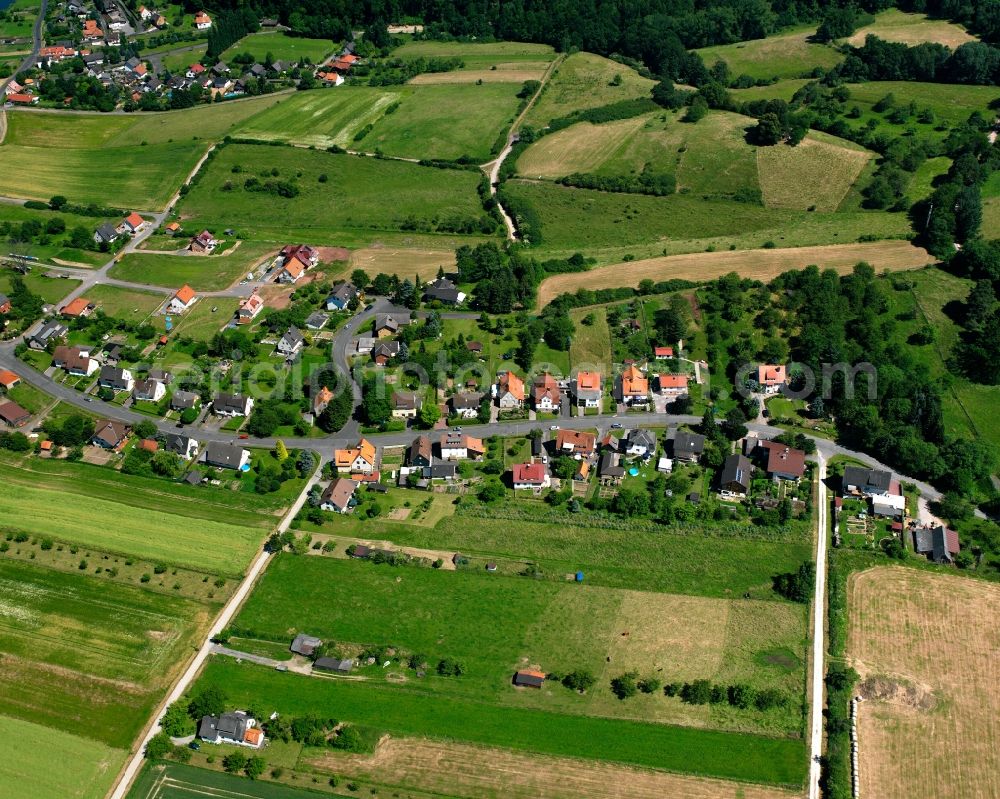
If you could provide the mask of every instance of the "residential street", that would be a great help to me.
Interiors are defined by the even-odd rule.
[[[826,459],[820,451],[817,458],[818,462],[817,533],[815,567],[816,572],[813,608],[812,670],[809,681],[810,709],[809,737],[810,741],[809,799],[820,799],[820,759],[823,749],[823,723],[825,660],[826,646],[825,642],[826,574],[828,527],[828,502],[826,486]]]

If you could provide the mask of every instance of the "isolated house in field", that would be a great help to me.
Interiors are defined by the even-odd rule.
[[[212,27],[212,18],[203,10],[195,14],[194,24],[197,30],[207,30]]]
[[[634,363],[628,365],[616,381],[615,400],[630,406],[644,405],[649,403],[649,380]]]
[[[571,385],[573,397],[577,407],[590,408],[600,408],[602,396],[602,379],[599,372],[580,371]]]
[[[743,499],[749,494],[753,464],[742,454],[732,454],[726,458],[720,476],[720,496],[724,499]]]
[[[422,405],[422,398],[417,392],[398,392],[393,395],[393,405],[392,414],[393,418],[404,419],[410,419],[416,417]]]
[[[223,713],[220,717],[210,716],[204,716],[201,720],[198,730],[198,737],[202,740],[210,743],[219,744],[223,743],[244,746],[255,749],[263,748],[265,737],[263,732],[254,719],[242,711]]]
[[[547,675],[543,672],[534,670],[518,670],[513,677],[513,685],[520,687],[526,687],[540,689],[543,685]]]
[[[476,392],[459,392],[452,396],[450,400],[451,409],[454,414],[459,417],[469,419],[477,417],[480,405],[482,401],[483,395]]]
[[[189,250],[194,253],[203,254],[211,254],[219,244],[210,231],[204,230],[192,238],[189,246]]]
[[[344,514],[352,510],[356,505],[355,492],[358,482],[345,478],[335,478],[322,493],[320,507],[324,510]]]
[[[223,392],[218,394],[213,401],[213,411],[216,415],[229,417],[242,416],[248,416],[253,408],[253,399],[250,397],[244,397],[237,395]]]
[[[315,637],[300,633],[295,638],[290,646],[290,652],[308,657],[312,655],[318,647],[322,645],[321,639]]]
[[[524,381],[510,370],[498,373],[498,380],[494,390],[499,409],[508,409],[519,408],[523,406],[525,398]]]
[[[12,427],[19,427],[24,425],[31,419],[31,413],[19,405],[15,402],[8,400],[2,400],[0,403],[0,421]]]
[[[551,483],[547,467],[541,463],[514,464],[512,471],[512,482],[515,490],[539,490],[549,487]]]
[[[203,460],[207,466],[237,470],[242,470],[250,461],[250,451],[230,442],[209,442],[205,450]]]
[[[916,528],[913,533],[914,549],[918,554],[924,555],[934,562],[941,564],[953,563],[954,557],[960,550],[959,538],[957,533],[940,525],[936,525],[932,527],[926,526]]]
[[[189,309],[195,303],[197,296],[193,289],[189,285],[185,284],[173,296],[168,304],[167,310],[171,313],[179,314]]]
[[[435,301],[450,305],[458,305],[464,302],[466,295],[457,288],[456,284],[447,278],[441,277],[425,286],[424,296],[424,300],[430,302]]]
[[[281,251],[282,265],[287,266],[294,262],[300,263],[304,270],[308,270],[313,268],[319,264],[319,251],[307,245],[301,244],[297,245],[287,245]]]
[[[375,445],[362,437],[355,447],[334,450],[334,464],[338,471],[345,471],[350,473],[373,474],[377,466],[376,460],[377,452]]]
[[[132,212],[120,223],[117,230],[120,234],[129,235],[134,235],[145,229],[146,223],[144,219],[136,212]]]
[[[111,420],[100,420],[95,425],[95,430],[91,440],[92,444],[102,448],[114,451],[120,451],[127,441],[131,428],[123,423]]]
[[[255,292],[243,300],[242,300],[237,310],[237,324],[249,324],[258,316],[263,309],[265,304],[263,299]]]
[[[408,465],[419,467],[427,467],[431,465],[432,461],[432,444],[430,438],[424,434],[414,439],[409,446],[407,457]]]
[[[778,392],[787,382],[787,373],[785,365],[767,364],[758,365],[757,380],[763,394],[773,394]]]
[[[555,455],[565,455],[579,459],[592,457],[596,450],[596,435],[590,432],[567,429],[559,429],[555,441]]]
[[[135,384],[133,376],[129,370],[108,365],[106,365],[101,368],[98,380],[98,386],[102,388],[107,388],[117,392],[120,391],[131,391]]]
[[[692,463],[697,461],[703,453],[705,444],[705,437],[699,434],[691,433],[684,431],[677,431],[673,439],[671,439],[671,448],[672,458],[683,462]]]
[[[279,340],[277,346],[277,352],[288,358],[294,356],[301,350],[305,343],[302,335],[298,329],[292,326],[285,332]]]
[[[560,409],[561,393],[558,383],[548,372],[535,378],[532,388],[532,398],[535,411],[556,412]]]

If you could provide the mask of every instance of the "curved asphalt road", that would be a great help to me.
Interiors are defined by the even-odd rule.
[[[14,79],[17,73],[29,69],[34,66],[39,52],[42,46],[42,28],[47,12],[48,0],[41,0],[40,11],[33,28],[33,43],[31,52],[22,62],[19,68],[8,78],[0,82],[0,97],[5,97],[4,90],[9,82]],[[0,136],[0,142],[4,138]]]

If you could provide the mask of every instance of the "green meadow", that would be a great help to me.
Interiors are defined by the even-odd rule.
[[[244,37],[234,44],[220,56],[221,60],[228,62],[234,55],[249,53],[260,63],[269,55],[276,60],[297,62],[306,59],[314,63],[320,63],[325,57],[337,51],[336,43],[329,39],[316,39],[304,37],[291,36],[279,31],[261,31]]]
[[[760,39],[704,48],[696,50],[706,65],[710,67],[718,61],[725,61],[732,76],[748,75],[755,79],[781,79],[806,77],[816,67],[828,69],[840,62],[844,57],[831,46],[807,41],[815,31],[815,25],[805,29],[798,29]]]
[[[110,275],[115,278],[128,281],[179,288],[186,283],[197,291],[212,291],[226,288],[244,276],[279,247],[257,242],[243,242],[235,252],[227,255],[175,255],[159,253],[134,252],[127,254],[113,266]],[[214,229],[221,232],[221,224]]]

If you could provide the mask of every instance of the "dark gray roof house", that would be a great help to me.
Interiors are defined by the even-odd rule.
[[[249,72],[252,76],[259,78],[265,77],[267,73],[266,69],[263,65],[259,64],[255,64],[250,67]]]
[[[100,225],[96,230],[94,236],[96,243],[110,243],[114,241],[119,237],[116,228],[112,223],[107,222]]]
[[[340,659],[325,657],[317,659],[313,665],[315,670],[343,674],[351,673],[354,663],[352,659]]]
[[[623,479],[625,472],[625,468],[620,465],[620,458],[618,454],[610,451],[606,451],[602,455],[599,462],[598,473],[600,478],[614,481]]]
[[[62,323],[55,320],[49,320],[44,323],[37,333],[32,336],[28,345],[34,349],[45,349],[50,340],[57,340],[65,338],[68,333],[68,328]]]
[[[889,493],[892,476],[890,472],[848,465],[845,468],[842,480],[843,493],[858,493],[868,495]]]
[[[106,365],[101,368],[98,380],[98,385],[102,387],[109,388],[116,391],[125,391],[130,389],[133,384],[133,380],[130,371],[110,365]]]
[[[329,317],[324,313],[318,311],[309,315],[305,321],[305,326],[311,330],[319,330],[326,326]]]
[[[252,401],[249,397],[244,397],[228,393],[220,393],[215,398],[213,402],[213,409],[216,414],[233,416],[240,415],[248,415],[252,406]]]
[[[703,435],[681,431],[677,431],[672,441],[672,452],[675,459],[686,461],[696,461],[704,451],[705,439]]]
[[[482,401],[483,394],[476,392],[459,392],[452,396],[450,401],[454,412],[473,410],[477,411]]]
[[[184,410],[195,407],[201,399],[198,393],[183,390],[179,390],[174,392],[171,398],[171,408],[175,410]]]
[[[441,463],[428,466],[423,468],[422,476],[426,479],[438,479],[451,480],[455,478],[457,474],[457,465],[453,463]]]
[[[287,355],[294,355],[304,344],[304,338],[298,329],[292,326],[283,334],[277,345],[278,352]]]
[[[204,716],[201,720],[198,730],[198,737],[207,742],[244,744],[249,743],[251,739],[247,735],[247,731],[255,727],[255,722],[243,711],[235,711],[221,714],[220,716]]]
[[[634,453],[652,453],[656,451],[657,442],[655,433],[649,430],[638,428],[630,431],[627,436],[628,450]]]
[[[925,555],[934,562],[941,564],[953,562],[953,558],[960,550],[959,541],[957,533],[940,525],[932,527],[919,527],[914,532],[914,548],[917,553]]]
[[[206,446],[204,461],[207,465],[223,468],[240,469],[249,459],[249,452],[236,444],[229,442],[218,442],[212,441]]]
[[[465,294],[458,289],[455,283],[445,277],[441,277],[430,283],[425,288],[424,295],[425,301],[437,301],[448,304],[459,304],[463,302],[465,298]]]
[[[720,488],[722,492],[730,494],[744,495],[749,491],[751,480],[752,466],[749,460],[742,454],[733,454],[726,457],[720,476]]]
[[[300,633],[295,638],[290,646],[290,650],[294,653],[306,656],[310,656],[314,653],[315,649],[321,645],[322,641],[318,638]]]

